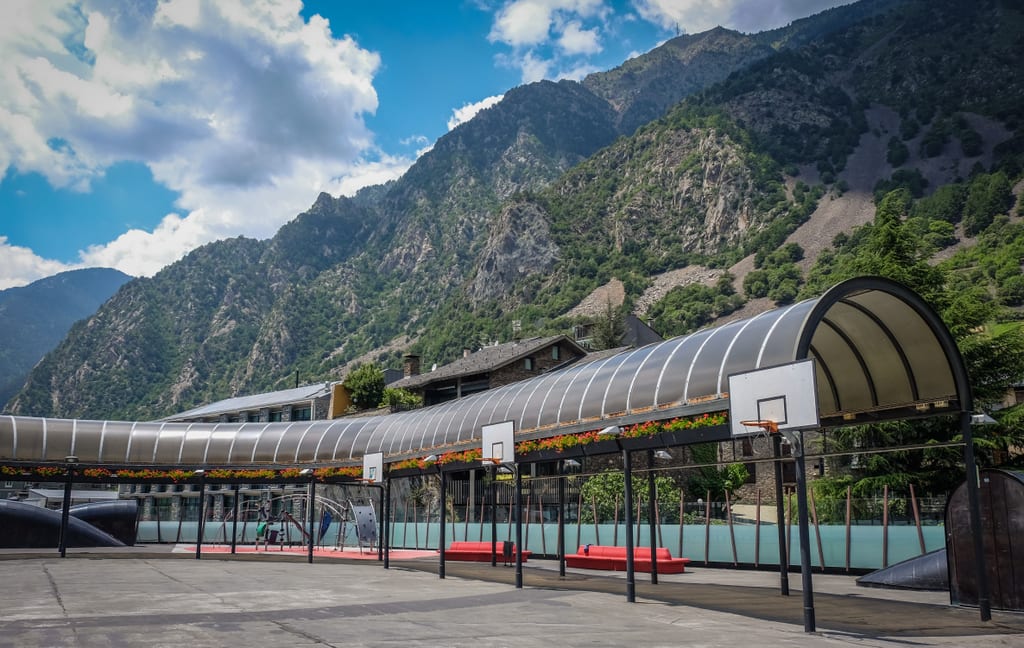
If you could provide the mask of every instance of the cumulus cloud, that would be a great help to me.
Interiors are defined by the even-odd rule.
[[[398,177],[414,160],[381,157],[362,118],[376,110],[378,101],[373,82],[381,59],[348,37],[334,38],[325,18],[302,19],[299,0],[173,0],[146,4],[131,0],[5,0],[0,5],[0,153],[0,179],[10,170],[41,173],[53,187],[83,190],[111,164],[124,160],[146,163],[156,181],[179,193],[181,214],[168,214],[152,232],[130,231],[110,243],[83,250],[81,263],[114,266],[132,275],[148,275],[201,244],[229,235],[269,236],[294,215],[308,207],[317,190],[351,193],[367,182]],[[53,264],[23,249],[10,254],[8,245],[0,273],[6,282],[35,278],[25,268],[33,266],[43,273]],[[33,257],[15,270],[12,258]]]
[[[503,94],[488,97],[478,102],[463,105],[461,108],[453,109],[453,113],[447,122],[447,126],[449,131],[461,124],[470,120],[479,112],[496,104],[502,100],[504,96]]]
[[[72,267],[56,261],[43,259],[35,254],[28,248],[11,245],[8,241],[7,237],[0,235],[0,290],[25,285],[40,278],[59,273]]]
[[[658,25],[669,32],[678,29],[688,33],[695,33],[721,26],[745,32],[756,32],[783,26],[797,19],[840,5],[850,4],[853,0],[778,0],[771,2],[760,0],[633,0],[637,11],[643,19]]]
[[[602,52],[601,39],[612,9],[602,0],[512,0],[505,3],[496,14],[488,37],[491,42],[506,45],[512,49],[512,53],[503,53],[497,59],[499,64],[518,69],[523,82],[527,83],[546,78],[573,78],[570,71],[582,69],[587,64],[577,59]]]

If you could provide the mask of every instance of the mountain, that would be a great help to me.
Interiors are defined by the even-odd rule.
[[[32,367],[64,338],[73,323],[92,314],[125,283],[132,278],[114,269],[96,268],[64,272],[23,286],[0,291],[0,362],[5,370],[0,380],[0,405],[7,402],[21,387]]]
[[[723,316],[751,313],[795,298],[811,265],[836,239],[873,218],[876,192],[905,186],[921,199],[947,185],[966,207],[977,186],[980,202],[1000,208],[1024,164],[1024,74],[1019,65],[1024,33],[1020,8],[1009,2],[871,0],[832,10],[765,34],[744,35],[722,29],[676,38],[649,53],[579,82],[541,82],[509,90],[502,101],[446,134],[399,179],[344,199],[323,195],[267,242],[237,239],[209,244],[148,279],[133,280],[91,318],[79,324],[33,371],[10,409],[34,415],[153,418],[229,396],[286,386],[298,375],[307,381],[341,378],[355,360],[393,362],[402,351],[417,351],[427,363],[449,361],[466,348],[510,337],[516,320],[523,335],[566,331],[573,322],[573,308],[601,286],[619,281],[626,308],[643,308],[667,334],[679,334]],[[988,208],[966,229],[957,213],[943,222],[923,221],[924,235],[943,247],[987,228],[994,212]],[[700,277],[700,286],[674,285],[682,277]]]

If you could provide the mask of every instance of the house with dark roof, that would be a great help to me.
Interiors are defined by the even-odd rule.
[[[432,405],[523,380],[575,363],[586,355],[586,350],[565,334],[548,337],[537,337],[488,346],[472,353],[467,350],[461,358],[425,373],[420,373],[420,357],[415,355],[405,355],[404,360],[404,377],[390,384],[389,387],[402,388],[423,396],[424,405]]]

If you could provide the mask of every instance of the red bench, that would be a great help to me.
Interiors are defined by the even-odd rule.
[[[454,560],[484,562],[491,562],[492,546],[490,541],[453,541],[445,551],[445,560]],[[503,541],[497,541],[496,546],[497,558],[499,562],[503,561]],[[527,562],[532,552],[528,550],[522,552],[522,562]],[[511,559],[514,560],[516,548],[513,543],[512,548]]]
[[[581,545],[575,555],[566,555],[566,564],[570,567],[619,571],[626,571],[626,548],[618,546]],[[656,553],[658,573],[667,574],[684,573],[686,565],[691,561],[687,558],[673,558],[668,548],[658,548]],[[649,547],[634,547],[634,570],[638,572],[651,572],[651,555]]]

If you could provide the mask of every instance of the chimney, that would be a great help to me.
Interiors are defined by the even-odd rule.
[[[403,372],[405,378],[420,375],[420,356],[413,354],[407,354],[403,356]]]
[[[468,348],[464,348],[463,351],[463,358],[468,358],[471,354],[470,350]]]

